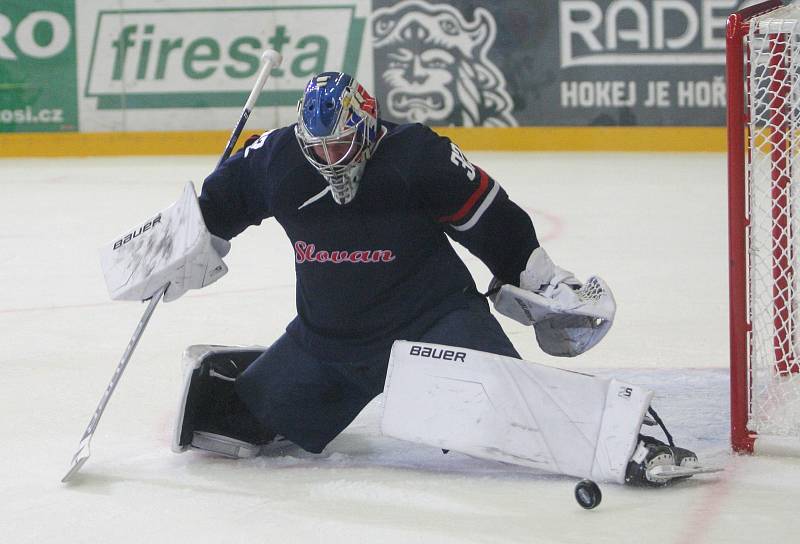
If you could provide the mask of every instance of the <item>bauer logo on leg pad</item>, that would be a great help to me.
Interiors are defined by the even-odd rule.
[[[410,349],[410,355],[430,358],[465,362],[466,353],[464,352],[442,349],[438,349],[425,346],[412,345]]]

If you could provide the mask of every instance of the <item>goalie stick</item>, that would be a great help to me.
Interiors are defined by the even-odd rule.
[[[61,481],[66,483],[79,471],[90,455],[90,442],[100,419],[110,398],[113,393],[134,350],[158,303],[161,299],[169,284],[166,284],[152,297],[129,342],[120,362],[117,367],[80,441],[78,450],[73,457],[70,468]]]
[[[230,155],[252,111],[264,85],[269,76],[270,71],[274,68],[279,67],[282,61],[282,56],[276,50],[265,50],[261,57],[263,64],[262,68],[246,102],[241,115],[237,123],[232,132],[225,149],[217,165],[218,168]]]
[[[77,452],[73,456],[69,469],[61,481],[68,482],[78,473],[90,455],[90,442],[108,402],[116,387],[155,309],[169,286],[168,282],[158,289],[149,300],[149,303],[133,334],[121,359],[88,425],[81,438]],[[281,54],[274,50],[265,50],[261,57],[263,64],[256,81],[249,95],[239,119],[230,136],[225,149],[217,164],[217,168],[229,157],[252,111],[271,70],[281,65],[282,59]]]

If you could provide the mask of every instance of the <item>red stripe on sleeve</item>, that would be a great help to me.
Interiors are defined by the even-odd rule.
[[[479,185],[463,206],[455,213],[451,215],[438,218],[437,221],[441,223],[453,223],[462,219],[470,212],[471,212],[475,205],[485,193],[489,185],[489,177],[483,170],[476,166],[475,168],[480,172],[480,181]]]

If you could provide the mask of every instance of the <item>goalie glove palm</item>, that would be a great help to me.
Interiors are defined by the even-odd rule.
[[[530,257],[527,268],[520,275],[520,287],[504,284],[493,300],[497,311],[525,325],[533,325],[537,340],[542,350],[551,355],[571,357],[583,353],[598,343],[610,329],[616,310],[615,300],[607,285],[600,277],[592,276],[583,285],[569,272],[554,265],[542,248],[537,248]]]
[[[525,269],[520,274],[520,288],[537,293],[550,293],[560,285],[565,284],[576,288],[581,286],[580,281],[576,279],[572,273],[555,265],[543,248],[539,247],[532,252],[529,258]]]

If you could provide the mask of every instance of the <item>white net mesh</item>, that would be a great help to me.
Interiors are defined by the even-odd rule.
[[[747,93],[749,120],[748,204],[749,208],[748,244],[750,345],[750,410],[748,428],[762,435],[800,437],[800,297],[800,202],[800,179],[798,133],[800,126],[800,7],[789,6],[752,21],[746,45],[747,63]]]
[[[599,279],[595,277],[590,277],[586,282],[576,293],[579,299],[584,302],[598,302],[603,295],[605,291]]]

